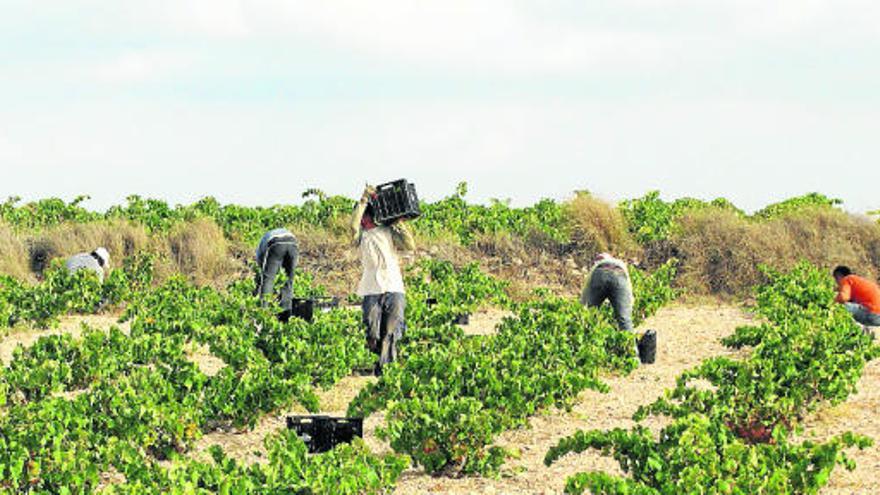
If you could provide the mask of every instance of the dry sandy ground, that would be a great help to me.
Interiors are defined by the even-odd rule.
[[[453,479],[428,477],[414,468],[406,472],[397,486],[396,494],[439,493],[462,494],[478,493],[531,494],[561,493],[567,476],[586,470],[602,470],[614,473],[620,472],[617,463],[594,452],[567,456],[550,467],[544,466],[543,459],[548,449],[556,444],[558,440],[580,429],[602,429],[633,426],[631,416],[640,405],[648,403],[662,394],[663,390],[674,385],[675,379],[682,371],[695,365],[707,357],[731,353],[718,342],[720,338],[733,332],[736,327],[751,322],[750,317],[736,307],[718,305],[698,306],[671,305],[644,323],[639,330],[654,329],[658,332],[657,363],[640,368],[627,377],[608,376],[605,380],[612,390],[607,394],[589,391],[583,393],[571,411],[552,410],[531,419],[531,428],[506,432],[499,437],[497,444],[520,451],[520,458],[508,461],[498,479],[472,478]],[[647,422],[659,427],[658,419]]]
[[[810,417],[804,423],[805,429],[804,436],[811,440],[822,441],[839,434],[850,431],[871,437],[875,442],[873,446],[861,451],[855,450],[847,453],[857,464],[856,468],[852,473],[839,466],[831,475],[829,484],[820,491],[821,495],[880,494],[880,421],[877,416],[880,412],[880,360],[874,360],[867,365],[858,386],[858,391],[845,402],[836,406],[826,406]]]
[[[752,318],[737,307],[712,304],[689,305],[675,304],[660,311],[639,329],[657,329],[659,337],[657,364],[642,367],[627,377],[609,376],[605,380],[611,388],[610,394],[585,391],[571,411],[549,410],[531,419],[531,427],[503,433],[496,442],[517,452],[518,459],[510,459],[497,479],[473,478],[454,479],[429,477],[416,468],[405,472],[398,484],[395,494],[449,493],[541,494],[560,493],[568,475],[587,470],[602,470],[612,473],[620,473],[616,462],[595,452],[567,456],[549,468],[542,465],[545,452],[560,439],[580,429],[602,429],[633,426],[631,416],[638,406],[650,402],[673,384],[679,374],[708,357],[733,354],[718,343],[720,338],[731,333],[737,326],[750,323]],[[870,436],[880,442],[880,427],[875,419],[880,407],[880,364],[879,360],[869,364],[859,385],[859,392],[842,405],[825,407],[805,421],[805,437],[820,440],[849,430]],[[211,432],[196,444],[194,455],[202,457],[210,445],[222,445],[231,456],[247,462],[261,462],[266,459],[262,443],[266,435],[284,428],[286,415],[305,413],[301,406],[265,416],[252,431]],[[880,494],[880,445],[864,450],[849,453],[859,467],[853,472],[836,469],[822,495]],[[64,319],[58,329],[14,332],[0,341],[0,357],[7,364],[15,345],[31,345],[39,336],[67,332],[78,336],[82,320],[101,329],[116,324],[115,316],[88,316]],[[343,416],[348,404],[374,377],[347,377],[329,390],[318,392],[323,413]],[[488,334],[507,313],[489,308],[472,315],[470,325],[464,327],[466,334]],[[376,427],[382,423],[382,413],[376,413],[365,421],[365,440],[376,453],[390,452],[389,446],[374,436]],[[215,372],[224,364],[203,348],[193,348],[193,359],[207,372]],[[655,429],[663,425],[661,419],[648,419],[645,424]]]

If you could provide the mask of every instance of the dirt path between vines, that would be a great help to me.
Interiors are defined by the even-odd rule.
[[[737,306],[711,304],[693,305],[673,304],[661,310],[641,327],[657,329],[659,336],[657,364],[642,367],[627,377],[608,376],[605,380],[612,390],[608,395],[586,390],[571,411],[548,410],[530,420],[531,428],[504,432],[496,442],[518,453],[518,459],[508,460],[499,479],[471,478],[455,479],[430,477],[417,468],[408,469],[398,482],[395,494],[560,494],[567,476],[592,469],[620,474],[618,463],[593,451],[569,455],[548,468],[542,464],[546,451],[560,439],[580,429],[603,429],[632,426],[631,415],[641,405],[651,402],[672,385],[681,372],[712,356],[736,354],[720,345],[719,339],[733,332],[736,327],[754,321]],[[880,424],[876,420],[880,405],[880,359],[867,365],[856,394],[839,406],[826,406],[805,421],[805,438],[820,442],[848,430],[874,438],[875,445],[862,451],[854,450],[847,453],[858,465],[851,473],[839,466],[821,495],[880,494]],[[306,414],[303,408],[296,406],[286,411],[264,416],[253,430],[210,433],[201,439],[194,450],[194,456],[203,456],[210,445],[220,445],[233,457],[246,462],[265,462],[263,440],[267,435],[286,427],[285,419],[288,414]],[[29,346],[41,336],[65,333],[80,336],[82,322],[103,330],[117,324],[115,315],[89,315],[63,318],[58,328],[45,330],[17,330],[0,339],[0,361],[8,365],[16,345]],[[343,416],[348,404],[364,386],[376,380],[372,377],[351,376],[343,379],[328,391],[318,391],[322,413]],[[492,308],[473,314],[469,325],[463,327],[467,335],[488,335],[507,313]],[[375,436],[375,430],[384,421],[381,411],[365,420],[365,441],[375,453],[389,453],[391,448]],[[193,359],[213,371],[224,365],[204,349],[193,347]],[[658,430],[664,422],[659,419],[649,419],[644,424]],[[128,325],[119,325],[126,332]]]
[[[617,462],[592,451],[566,457],[549,467],[543,465],[545,453],[562,438],[580,429],[603,429],[633,426],[631,416],[640,405],[648,403],[661,395],[664,389],[671,387],[681,372],[712,356],[734,354],[720,344],[719,339],[733,332],[736,327],[752,322],[752,318],[737,307],[723,305],[693,306],[674,304],[661,310],[641,326],[640,330],[651,328],[658,332],[657,364],[642,367],[626,377],[609,376],[605,380],[612,390],[607,394],[590,391],[583,392],[570,412],[554,409],[532,418],[530,428],[505,432],[497,439],[497,444],[519,452],[519,459],[508,460],[499,479],[471,478],[453,479],[429,477],[416,468],[405,471],[394,494],[448,493],[453,494],[540,494],[561,493],[568,476],[585,470],[601,470],[612,473],[621,473]],[[658,419],[649,419],[644,424],[657,428],[662,425]]]
[[[719,339],[733,332],[737,326],[752,323],[752,319],[738,307],[723,305],[707,305],[695,306],[676,304],[663,309],[642,325],[642,329],[653,328],[659,333],[657,364],[642,367],[627,377],[610,376],[605,379],[612,391],[607,394],[589,391],[583,393],[571,411],[549,410],[531,420],[531,428],[506,432],[498,438],[497,443],[518,452],[518,459],[508,460],[499,479],[473,478],[454,479],[430,477],[417,468],[412,468],[403,473],[394,494],[450,493],[455,494],[538,494],[561,493],[567,476],[581,471],[599,469],[611,472],[620,472],[616,462],[593,452],[567,456],[549,468],[542,465],[545,452],[560,439],[580,429],[628,427],[633,425],[631,417],[639,405],[648,403],[662,394],[663,390],[672,386],[681,372],[712,356],[734,354],[720,344]],[[209,445],[220,445],[234,457],[251,463],[266,460],[262,444],[264,436],[285,427],[284,420],[287,414],[303,414],[302,408],[294,407],[288,411],[264,417],[253,430],[240,432],[216,432],[205,436],[197,445],[197,455],[203,455]],[[327,391],[319,392],[323,413],[343,416],[349,401],[367,384],[375,380],[371,377],[348,377]],[[472,315],[470,325],[464,327],[466,334],[481,335],[490,333],[506,312],[489,309]],[[380,454],[391,452],[390,447],[375,436],[375,429],[384,422],[381,411],[365,419],[365,440],[373,451]],[[660,420],[650,419],[645,424],[657,428],[661,426]]]
[[[828,485],[819,492],[824,495],[880,494],[880,436],[880,423],[877,418],[880,411],[880,360],[875,360],[867,364],[858,386],[858,391],[843,403],[836,406],[826,406],[804,421],[804,438],[816,441],[825,441],[832,437],[850,431],[870,437],[874,440],[874,445],[864,450],[852,450],[847,453],[850,458],[856,462],[856,469],[850,472],[841,467],[837,467],[832,474]]]

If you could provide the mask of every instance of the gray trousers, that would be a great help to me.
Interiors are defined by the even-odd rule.
[[[860,304],[859,303],[844,303],[845,308],[851,313],[856,321],[865,326],[880,326],[880,314],[873,313],[866,307]]]
[[[582,302],[588,307],[596,307],[601,305],[606,299],[610,301],[618,327],[620,330],[632,331],[634,327],[632,321],[633,295],[625,272],[600,266],[594,270],[586,288]]]
[[[258,294],[265,305],[267,296],[273,292],[274,282],[279,269],[283,269],[287,278],[281,292],[281,304],[283,311],[292,311],[292,297],[293,279],[298,257],[298,247],[295,240],[281,239],[276,242],[270,242],[263,260],[259,260],[261,264],[257,279]]]
[[[397,292],[389,292],[381,294],[364,296],[362,305],[363,319],[366,329],[367,344],[370,351],[378,355],[379,359],[376,369],[377,373],[381,373],[381,367],[397,359],[396,343],[402,337],[405,326],[404,312],[406,304],[405,294]]]

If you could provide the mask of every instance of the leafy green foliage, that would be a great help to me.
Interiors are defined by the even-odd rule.
[[[10,197],[4,202],[0,204],[0,219],[8,224],[20,229],[36,230],[70,221],[82,223],[96,220],[100,218],[100,214],[90,212],[79,205],[90,198],[86,196],[79,196],[69,203],[57,198],[50,198],[28,203],[21,206],[15,206],[22,199],[18,197]]]
[[[633,307],[633,325],[638,325],[662,307],[676,298],[678,294],[673,285],[676,272],[677,260],[671,259],[658,267],[652,272],[648,274],[641,270],[632,266],[628,267],[635,300]]]
[[[563,207],[559,203],[546,199],[542,200],[530,207],[520,208],[512,208],[505,202],[493,200],[489,206],[467,203],[465,196],[467,192],[467,184],[463,182],[458,185],[455,194],[434,203],[425,203],[421,204],[422,216],[413,222],[416,231],[425,235],[439,236],[450,235],[466,245],[471,243],[478,234],[511,233],[522,236],[539,234],[558,242],[567,241],[570,234],[567,230]]]
[[[196,286],[177,276],[157,287],[151,287],[150,259],[131,260],[120,273],[125,283],[115,284],[118,298],[130,300],[124,319],[132,320],[130,336],[112,328],[108,334],[87,328],[77,340],[68,335],[43,337],[28,349],[16,349],[11,365],[0,374],[0,403],[7,405],[0,420],[0,492],[93,493],[101,476],[111,465],[127,476],[127,483],[110,489],[111,493],[185,493],[197,486],[217,488],[220,492],[263,493],[266,487],[297,487],[313,493],[381,493],[391,485],[407,462],[398,456],[374,457],[361,445],[342,447],[320,458],[305,457],[305,446],[288,432],[271,440],[270,457],[285,460],[269,467],[238,466],[218,451],[222,467],[181,459],[173,461],[181,466],[170,469],[157,465],[155,460],[174,459],[187,452],[202,434],[224,424],[251,426],[264,414],[298,401],[313,411],[318,408],[315,386],[328,386],[374,359],[364,348],[357,312],[341,308],[317,315],[314,324],[295,319],[283,325],[274,318],[279,308],[262,304],[251,295],[252,287],[248,282],[233,283],[225,292]],[[105,288],[93,277],[55,272],[37,289],[18,284],[12,288],[32,298],[28,291],[40,290],[54,305],[40,314],[59,315],[62,309],[91,310]],[[227,363],[214,376],[205,375],[188,357],[189,343],[204,344]],[[302,276],[296,279],[298,293],[321,293],[320,287],[302,287],[311,280]]]
[[[608,431],[579,432],[563,440],[548,452],[544,462],[549,465],[567,453],[595,449],[612,454],[624,471],[631,474],[633,480],[626,480],[601,473],[583,473],[568,479],[565,493],[580,494],[587,490],[595,494],[619,495],[626,494],[733,493],[768,494],[814,494],[827,482],[830,472],[837,463],[852,466],[842,450],[849,447],[867,447],[871,440],[850,434],[844,434],[822,444],[810,442],[792,444],[782,435],[775,444],[749,445],[734,436],[728,428],[702,415],[694,414],[680,418],[661,431],[658,442],[647,428],[639,426],[630,431],[619,429]]]
[[[627,222],[630,232],[636,237],[637,241],[643,244],[666,239],[675,232],[677,219],[686,212],[710,208],[730,210],[744,216],[744,213],[723,197],[707,202],[692,198],[681,198],[671,202],[661,200],[659,191],[650,191],[644,197],[623,201],[620,205],[621,210]]]
[[[757,313],[768,320],[762,325],[741,328],[724,342],[733,347],[754,346],[749,358],[738,362],[724,357],[710,359],[679,377],[676,387],[659,400],[635,413],[637,421],[649,414],[664,414],[673,417],[673,423],[661,431],[658,441],[644,426],[623,430],[580,432],[562,441],[548,452],[545,461],[548,465],[569,452],[597,449],[614,455],[624,470],[633,474],[633,481],[625,481],[600,473],[584,473],[568,480],[568,493],[590,492],[608,494],[641,493],[671,494],[696,492],[721,493],[760,493],[813,494],[826,484],[833,468],[839,463],[852,470],[853,464],[843,453],[844,448],[869,446],[871,440],[847,433],[820,444],[805,442],[796,445],[788,440],[795,422],[822,401],[841,402],[853,392],[867,361],[880,355],[880,350],[842,308],[833,303],[833,291],[826,275],[807,263],[801,263],[787,274],[765,269],[769,283],[757,289]],[[698,384],[706,380],[710,387]]]
[[[524,425],[529,417],[542,408],[553,405],[566,406],[583,389],[607,390],[598,377],[601,370],[629,371],[635,367],[632,335],[618,331],[607,312],[586,308],[575,302],[545,294],[537,300],[515,306],[515,315],[501,322],[496,335],[451,340],[426,347],[387,368],[378,382],[365,388],[350,405],[348,414],[362,416],[387,407],[387,427],[380,432],[398,452],[406,453],[431,473],[462,474],[493,473],[506,458],[504,451],[491,444],[495,436],[504,430]],[[645,287],[661,288],[668,279],[670,267],[655,280],[649,275],[640,279]],[[649,297],[645,313],[655,310],[663,296]]]
[[[807,194],[787,199],[780,202],[769,205],[761,210],[757,211],[753,216],[760,219],[770,219],[799,211],[816,208],[830,208],[842,204],[842,200],[834,198],[830,198],[820,193],[813,192]]]

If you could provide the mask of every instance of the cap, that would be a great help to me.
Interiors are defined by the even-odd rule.
[[[98,247],[93,253],[100,259],[102,266],[107,267],[111,258],[107,249],[103,247]]]

